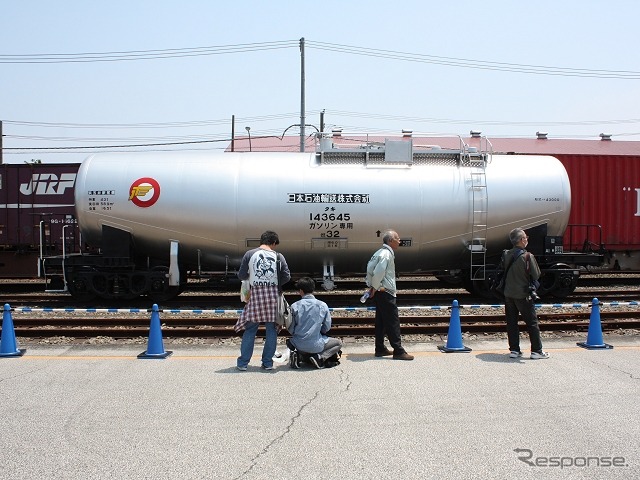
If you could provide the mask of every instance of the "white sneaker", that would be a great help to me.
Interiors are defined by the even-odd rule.
[[[549,353],[542,351],[538,351],[540,352],[532,352],[530,358],[533,359],[545,359],[549,358]]]
[[[511,351],[509,355],[510,358],[519,358],[523,356],[522,352],[520,351]]]

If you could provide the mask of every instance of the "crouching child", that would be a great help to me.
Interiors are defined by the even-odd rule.
[[[342,342],[336,338],[328,337],[327,333],[331,327],[331,317],[328,306],[325,302],[316,299],[313,293],[315,289],[315,281],[307,276],[296,281],[296,285],[302,298],[291,305],[292,316],[293,320],[289,330],[291,337],[286,343],[291,351],[290,358],[290,367],[299,368],[301,362],[308,362],[316,368],[326,368],[338,365],[341,354]]]

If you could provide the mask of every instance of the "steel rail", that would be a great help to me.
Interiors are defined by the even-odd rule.
[[[86,317],[64,317],[60,318],[56,316],[34,317],[14,315],[13,320],[16,335],[22,337],[54,337],[58,336],[88,338],[103,336],[114,338],[130,338],[147,336],[149,327],[149,316],[139,315],[124,318]],[[164,337],[223,338],[239,336],[233,329],[237,317],[231,316],[212,317],[208,315],[200,316],[178,317],[162,314],[161,320]],[[401,315],[402,334],[447,334],[451,316],[442,315]],[[539,314],[540,327],[542,331],[583,331],[589,327],[591,313],[585,312],[561,313]],[[351,317],[336,315],[333,319],[331,334],[338,337],[355,336],[374,336],[373,317]],[[489,315],[460,315],[461,331],[472,333],[492,333],[505,331],[504,314],[491,314]],[[640,328],[640,313],[633,311],[609,311],[600,313],[601,326],[603,331]],[[287,335],[286,329],[282,334]],[[258,331],[262,334],[262,328]]]

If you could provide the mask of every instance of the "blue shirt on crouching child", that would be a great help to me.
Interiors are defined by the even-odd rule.
[[[327,338],[326,333],[331,329],[331,318],[328,305],[324,302],[316,299],[313,294],[306,294],[302,298],[291,305],[293,319],[293,323],[288,331],[292,334],[291,341],[298,350],[309,353],[319,353],[323,351]]]

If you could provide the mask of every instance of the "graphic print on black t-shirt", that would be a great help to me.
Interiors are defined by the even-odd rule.
[[[255,285],[272,285],[277,283],[276,276],[276,260],[269,255],[262,252],[258,252],[257,257],[253,263],[254,267],[253,275],[254,273]]]

